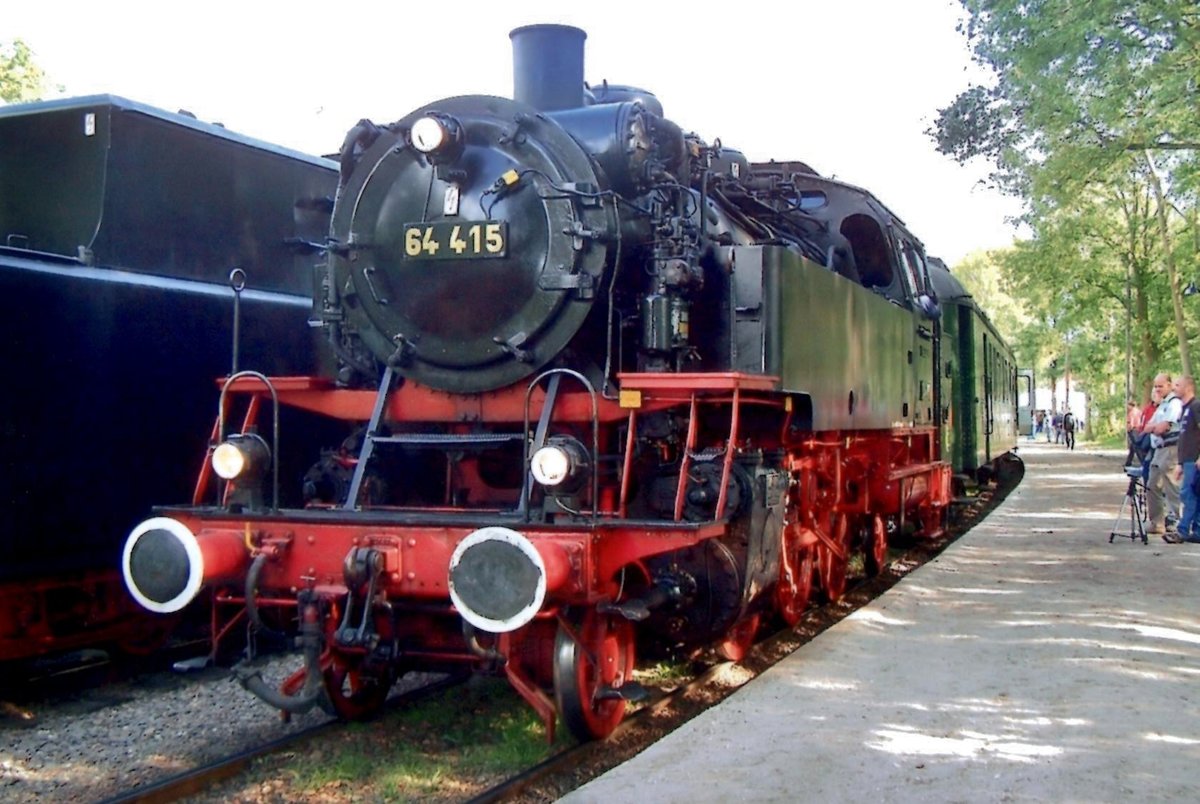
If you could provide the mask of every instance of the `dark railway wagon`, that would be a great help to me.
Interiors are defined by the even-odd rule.
[[[115,569],[122,537],[150,502],[189,486],[195,475],[186,466],[205,454],[219,377],[230,372],[234,294],[227,278],[236,267],[249,278],[241,299],[240,361],[243,367],[284,374],[319,371],[320,355],[306,322],[311,308],[311,266],[285,241],[322,235],[337,182],[335,164],[266,144],[190,118],[108,95],[0,108],[0,294],[7,301],[2,330],[7,381],[0,408],[0,661],[31,658],[45,653],[88,646],[149,647],[169,624],[132,604]]]
[[[1018,370],[1011,350],[983,310],[939,259],[931,259],[931,276],[942,307],[942,332],[944,421],[944,453],[959,474],[985,482],[995,473],[1000,458],[1015,451],[1018,444],[1018,419],[1023,409],[1026,419],[1033,398],[1030,392],[1024,409],[1018,405]]]
[[[515,98],[460,96],[430,103],[387,125],[362,121],[347,135],[316,310],[341,366],[337,376],[230,382],[229,394],[315,411],[357,433],[318,461],[308,478],[305,508],[276,509],[264,496],[273,456],[261,433],[235,432],[212,452],[211,467],[232,489],[201,504],[163,507],[131,532],[122,558],[127,584],[152,610],[172,612],[208,586],[225,610],[263,630],[291,623],[305,665],[275,690],[250,668],[237,669],[241,683],[273,705],[291,713],[319,705],[348,718],[368,715],[380,708],[395,677],[410,670],[464,668],[504,674],[553,731],[557,718],[584,740],[609,734],[642,690],[632,677],[636,649],[682,654],[712,644],[730,659],[742,656],[765,617],[796,623],[813,594],[840,598],[853,557],[877,573],[897,536],[931,538],[943,531],[955,471],[999,454],[1000,438],[975,446],[978,404],[954,416],[953,383],[974,389],[981,371],[1002,407],[1008,352],[955,301],[939,302],[939,276],[917,238],[867,191],[823,178],[799,161],[752,164],[737,151],[685,132],[644,89],[583,85],[583,31],[555,25],[514,30]],[[952,430],[963,451],[954,464],[944,447]]]

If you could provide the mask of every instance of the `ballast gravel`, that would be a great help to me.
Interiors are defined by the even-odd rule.
[[[156,673],[47,702],[0,705],[0,802],[94,802],[135,791],[176,774],[290,734],[331,718],[317,707],[284,723],[278,712],[239,686],[226,669],[216,668],[185,674]],[[299,656],[269,659],[261,668],[264,679],[275,685],[300,666]],[[396,684],[393,694],[420,687],[437,677],[412,673]]]

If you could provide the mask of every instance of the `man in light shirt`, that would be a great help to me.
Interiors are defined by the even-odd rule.
[[[1178,518],[1180,506],[1179,488],[1174,479],[1177,457],[1177,445],[1182,404],[1174,392],[1171,375],[1162,372],[1154,378],[1154,388],[1161,401],[1153,415],[1142,431],[1151,435],[1151,445],[1155,451],[1151,461],[1148,488],[1148,518],[1151,526],[1146,533],[1161,535],[1166,534],[1165,519],[1168,507],[1174,518]]]

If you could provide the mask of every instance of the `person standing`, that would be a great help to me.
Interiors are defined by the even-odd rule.
[[[1174,481],[1175,468],[1178,463],[1177,456],[1178,426],[1182,411],[1182,404],[1174,392],[1170,374],[1162,373],[1154,378],[1154,388],[1161,400],[1154,414],[1144,428],[1144,432],[1149,434],[1154,453],[1150,463],[1147,488],[1149,528],[1146,533],[1162,535],[1166,533],[1165,520],[1168,508],[1173,514],[1179,511],[1179,490]]]
[[[1143,423],[1142,411],[1132,399],[1127,401],[1126,420],[1127,446],[1128,450],[1124,465],[1134,465],[1138,454],[1138,441]]]
[[[1175,469],[1175,478],[1181,482],[1180,493],[1182,512],[1177,527],[1176,535],[1164,534],[1163,539],[1171,543],[1186,542],[1200,542],[1200,525],[1197,521],[1198,496],[1194,488],[1197,471],[1197,461],[1200,457],[1200,400],[1195,399],[1195,382],[1192,376],[1183,376],[1176,381],[1174,389],[1178,395],[1181,403],[1180,434],[1177,448],[1179,465]]]
[[[1145,427],[1153,416],[1161,400],[1157,390],[1152,387],[1149,399],[1142,409],[1141,425],[1134,435],[1135,452],[1143,467],[1143,483],[1148,485],[1150,461],[1153,455],[1153,450],[1150,444],[1150,435],[1145,431]]]
[[[1131,398],[1127,403],[1127,433],[1134,437],[1140,432],[1144,423],[1144,416],[1143,412]]]
[[[1070,450],[1074,450],[1075,442],[1076,420],[1069,408],[1064,413],[1062,421],[1063,425],[1064,441]]]
[[[1160,401],[1161,401],[1156,392],[1152,390],[1151,395],[1147,402],[1142,408],[1141,423],[1139,429],[1139,433],[1154,414]]]

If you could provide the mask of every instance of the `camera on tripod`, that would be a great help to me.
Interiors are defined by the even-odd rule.
[[[1139,538],[1143,544],[1149,544],[1145,527],[1146,497],[1147,489],[1142,461],[1140,458],[1137,464],[1126,463],[1123,467],[1124,473],[1130,479],[1108,542],[1112,543],[1116,537],[1128,538],[1136,542]],[[1127,530],[1119,530],[1127,505],[1129,513],[1129,525]],[[1149,462],[1149,455],[1143,459]]]
[[[1130,432],[1127,436],[1129,450],[1125,461],[1127,470],[1135,463],[1142,468],[1147,467],[1152,459],[1155,450],[1151,443],[1151,435],[1147,433],[1135,434]]]

